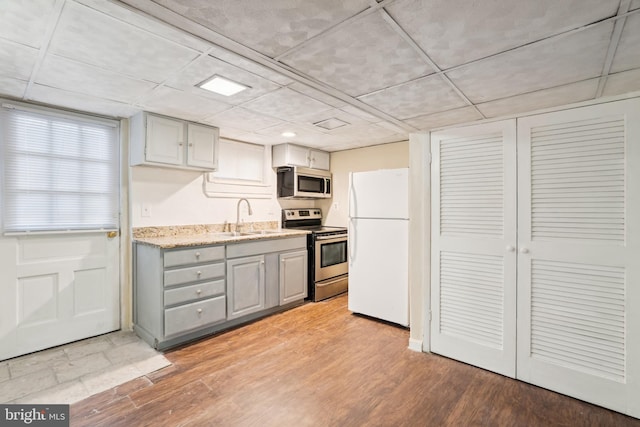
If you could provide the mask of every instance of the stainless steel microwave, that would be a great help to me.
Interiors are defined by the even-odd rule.
[[[277,168],[277,189],[279,198],[302,199],[331,198],[331,173],[327,171],[312,169],[286,166]]]

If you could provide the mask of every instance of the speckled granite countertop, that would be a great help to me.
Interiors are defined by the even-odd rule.
[[[298,236],[303,236],[309,234],[309,231],[285,229],[271,229],[267,230],[257,230],[253,232],[240,233],[230,232],[209,232],[194,234],[181,234],[166,236],[158,236],[140,237],[134,238],[134,242],[159,247],[165,249],[196,246],[231,243]]]

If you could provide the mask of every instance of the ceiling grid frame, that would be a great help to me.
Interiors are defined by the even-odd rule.
[[[631,5],[631,0],[621,0],[618,12],[618,16],[623,16],[615,21],[614,28],[609,47],[607,53],[601,77],[600,77],[595,97],[596,99],[601,97],[603,93],[613,62],[618,45],[621,38],[623,29],[627,19],[626,15]]]
[[[39,49],[38,56],[31,73],[31,75],[23,94],[23,99],[29,100],[35,80],[41,68],[48,51],[49,47],[66,3],[66,0],[55,0],[53,11],[51,12],[52,20],[48,25],[42,40],[42,43]]]

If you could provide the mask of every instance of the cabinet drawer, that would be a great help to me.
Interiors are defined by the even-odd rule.
[[[164,305],[167,306],[183,303],[199,299],[206,298],[225,293],[225,279],[215,281],[207,282],[168,290],[164,291]]]
[[[164,335],[168,336],[202,327],[226,319],[226,305],[225,296],[220,296],[214,298],[164,310],[164,323],[165,321]]]
[[[164,286],[170,286],[185,283],[209,279],[212,279],[224,276],[225,272],[225,263],[217,263],[213,264],[209,264],[171,270],[164,270]]]
[[[184,249],[165,251],[164,254],[164,267],[171,267],[175,266],[209,262],[219,260],[223,260],[225,256],[225,250],[224,246],[216,246],[214,247],[205,247],[189,249]]]

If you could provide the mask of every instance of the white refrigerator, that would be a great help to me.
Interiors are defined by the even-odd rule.
[[[408,241],[409,209],[408,203],[408,168],[350,173],[349,202],[349,280],[348,309],[353,312],[366,315],[405,326],[409,326]]]

